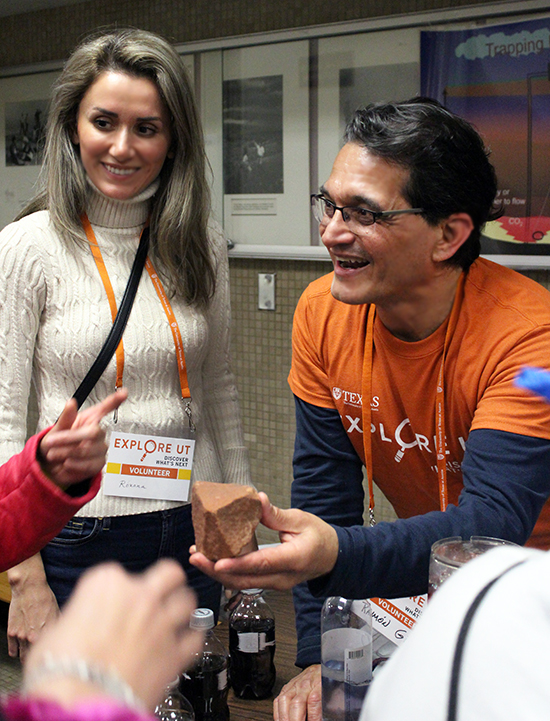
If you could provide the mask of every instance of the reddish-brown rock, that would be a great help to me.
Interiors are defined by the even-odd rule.
[[[196,481],[192,488],[192,516],[197,550],[213,561],[223,558],[237,556],[252,539],[255,530],[261,516],[261,505],[258,494],[252,486]]]

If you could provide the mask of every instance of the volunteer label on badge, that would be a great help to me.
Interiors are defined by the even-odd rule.
[[[103,483],[104,495],[179,501],[188,501],[195,441],[190,439],[175,438],[123,433],[112,433]]]
[[[372,610],[372,628],[397,645],[401,645],[420,616],[427,601],[427,595],[406,597],[388,600],[384,598],[371,598],[370,602]]]

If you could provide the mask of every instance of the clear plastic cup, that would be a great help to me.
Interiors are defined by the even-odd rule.
[[[473,536],[468,540],[464,540],[459,536],[441,539],[432,545],[430,556],[428,598],[430,598],[437,589],[446,579],[467,562],[491,549],[501,545],[518,545],[502,539],[480,536]]]

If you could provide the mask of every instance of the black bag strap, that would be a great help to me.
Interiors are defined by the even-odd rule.
[[[147,255],[149,243],[149,226],[142,231],[139,245],[121,303],[110,331],[96,359],[83,380],[73,395],[77,402],[78,408],[80,408],[99,379],[110,361],[119,343],[125,328],[133,303],[141,277]]]
[[[454,653],[451,677],[447,721],[456,721],[457,717],[459,684],[462,661],[466,639],[474,616],[485,596],[495,583],[510,571],[525,562],[525,559],[514,564],[503,571],[493,579],[486,584],[478,593],[471,603],[461,625]]]

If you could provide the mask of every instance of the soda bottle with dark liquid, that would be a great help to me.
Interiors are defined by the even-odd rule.
[[[190,622],[190,627],[206,629],[206,633],[202,652],[198,653],[192,667],[180,676],[179,689],[184,696],[191,702],[195,715],[195,721],[229,721],[230,714],[227,699],[229,686],[228,679],[228,655],[222,643],[216,636],[213,630],[214,626],[214,615],[210,609],[201,608],[195,611]]]
[[[264,699],[271,695],[276,677],[276,671],[274,663],[275,645],[275,622],[273,612],[262,596],[262,589],[250,589],[242,591],[242,598],[231,614],[229,621],[229,641],[231,672],[231,681],[234,692],[237,697],[251,699]]]

